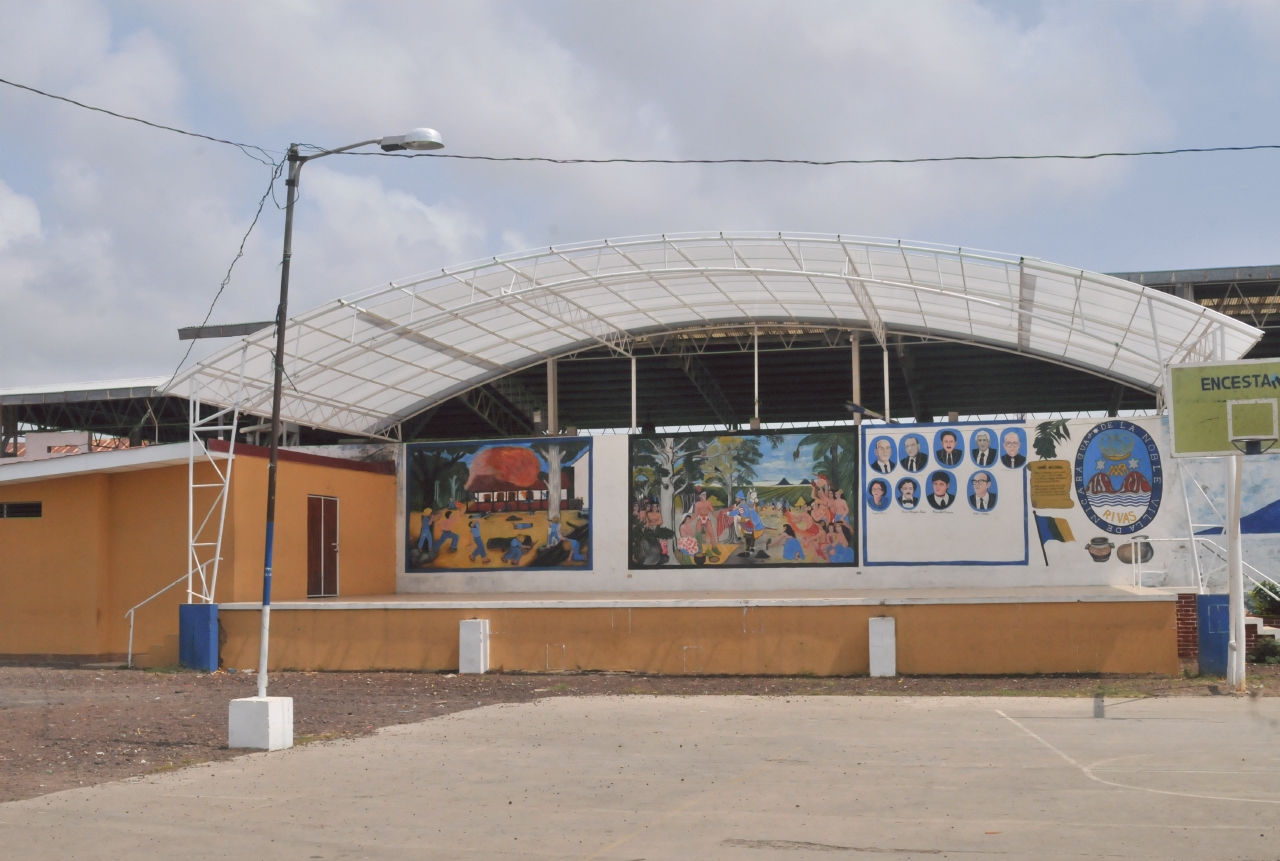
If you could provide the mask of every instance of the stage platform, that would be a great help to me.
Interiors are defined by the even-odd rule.
[[[400,594],[287,601],[272,605],[271,667],[275,669],[448,671],[458,667],[458,621],[477,618],[490,619],[491,665],[495,670],[525,672],[598,671],[680,674],[766,674],[859,675],[869,671],[867,620],[878,615],[896,617],[899,672],[909,674],[1102,673],[1178,673],[1174,591],[1093,586],[985,589],[929,589],[756,592]],[[259,604],[235,603],[219,607],[225,638],[221,655],[225,667],[252,668],[257,664]]]

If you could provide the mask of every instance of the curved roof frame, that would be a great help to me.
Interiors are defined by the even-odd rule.
[[[340,299],[288,319],[282,419],[353,435],[395,438],[400,422],[453,396],[549,359],[597,347],[628,357],[634,339],[660,332],[756,324],[799,325],[867,331],[884,347],[893,333],[973,344],[1062,364],[1148,392],[1160,390],[1163,366],[1175,362],[1240,357],[1262,336],[1260,330],[1194,303],[1122,279],[1025,257],[917,243],[816,234],[700,233],[597,241],[510,255],[413,277]],[[165,391],[258,413],[271,399],[274,326],[249,336],[176,376]]]

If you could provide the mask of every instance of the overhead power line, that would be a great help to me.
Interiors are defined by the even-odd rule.
[[[70,104],[87,110],[104,114],[121,119],[142,124],[154,128],[237,148],[250,157],[269,166],[275,166],[276,160],[266,150],[255,145],[236,142],[185,130],[83,103],[66,97],[46,92],[30,86],[0,78],[0,83],[45,97]]]
[[[403,158],[431,158],[473,160],[496,162],[535,162],[566,165],[579,164],[664,164],[669,165],[692,164],[771,164],[815,166],[940,163],[945,162],[1028,161],[1033,160],[1090,160],[1119,157],[1160,156],[1201,153],[1240,152],[1280,149],[1280,144],[1183,148],[1163,150],[1118,151],[1083,154],[973,155],[901,158],[834,159],[830,160],[767,158],[668,159],[650,158],[566,158],[507,156],[489,156],[439,153],[359,152],[344,152],[339,155]]]
[[[965,155],[903,158],[799,159],[769,158],[558,158],[538,156],[494,156],[431,152],[427,153],[402,153],[347,151],[340,155],[403,158],[426,158],[502,162],[528,162],[566,165],[583,164],[646,164],[669,165],[694,164],[769,164],[821,166],[1048,160],[1079,160],[1272,150],[1280,150],[1280,143],[1240,146],[1190,147],[1156,150],[1116,151],[1081,154],[1033,154]],[[158,129],[235,147],[251,157],[273,167],[277,161],[267,150],[256,145],[237,142],[189,131],[98,107],[22,84],[0,78],[0,83],[82,108]],[[304,145],[309,148],[324,151],[320,146]]]

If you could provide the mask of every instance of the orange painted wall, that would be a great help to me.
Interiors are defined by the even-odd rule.
[[[396,588],[396,476],[284,461],[279,466],[272,601],[303,600],[307,597],[307,496],[329,496],[339,498],[339,596],[394,595]],[[267,477],[267,460],[259,457],[237,457],[233,492],[234,538],[226,558],[232,559],[235,573],[231,592],[219,594],[219,602],[260,602],[264,556]]]
[[[100,649],[100,622],[106,611],[98,602],[107,577],[111,541],[108,516],[109,480],[105,475],[71,477],[45,482],[12,486],[0,485],[0,502],[40,501],[44,504],[42,518],[0,519],[0,654],[96,654]]]
[[[908,674],[1065,673],[1178,673],[1174,601],[1154,601],[986,604],[718,608],[446,609],[373,609],[363,610],[279,609],[272,613],[271,666],[278,669],[352,670],[375,669],[444,670],[458,667],[458,621],[486,617],[491,623],[491,666],[498,670],[533,672],[585,670],[683,674],[788,674],[849,675],[869,672],[868,618],[882,614],[896,617],[899,671]],[[227,666],[249,668],[256,664],[258,645],[257,611],[223,611],[221,619],[228,636],[222,655]]]
[[[0,655],[124,657],[130,628],[124,612],[187,572],[187,466],[179,465],[115,473],[101,473],[0,486],[0,501],[42,501],[43,517],[0,519]],[[278,493],[275,598],[306,599],[307,494],[334,496],[340,500],[340,595],[392,594],[395,589],[395,476],[282,461]],[[256,600],[260,597],[265,523],[266,459],[245,456],[236,458],[216,600]],[[136,611],[134,649],[139,655],[177,633],[177,606],[186,600],[185,584],[180,584]],[[212,467],[197,468],[197,483],[213,481]]]

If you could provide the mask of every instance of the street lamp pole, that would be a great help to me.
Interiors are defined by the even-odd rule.
[[[441,149],[444,145],[439,134],[430,128],[413,129],[406,134],[372,139],[306,156],[300,155],[298,144],[292,144],[288,151],[287,196],[279,304],[276,317],[276,337],[269,458],[264,566],[257,696],[263,698],[267,696],[267,679],[270,607],[272,583],[278,456],[281,431],[280,421],[289,283],[292,252],[293,219],[300,173],[304,164],[311,160],[377,143],[385,151]]]

